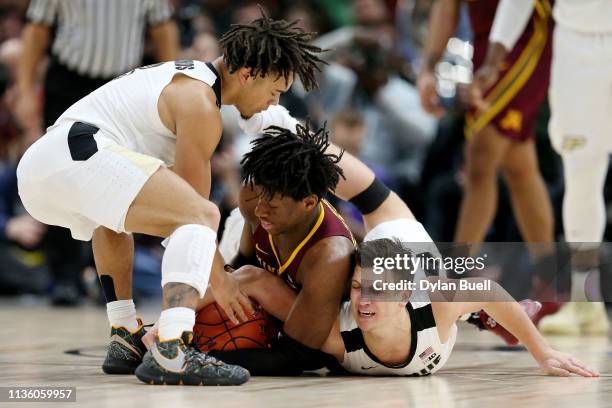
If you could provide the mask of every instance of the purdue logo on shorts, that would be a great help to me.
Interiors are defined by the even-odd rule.
[[[562,149],[565,151],[572,151],[578,148],[580,148],[586,144],[586,140],[585,137],[579,136],[565,136],[563,139],[562,145]]]

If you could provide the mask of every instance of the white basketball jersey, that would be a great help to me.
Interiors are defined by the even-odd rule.
[[[414,219],[402,218],[381,223],[372,228],[365,236],[363,240],[365,242],[384,238],[391,239],[398,239],[403,243],[407,243],[411,249],[416,254],[428,252],[440,259],[441,255],[437,247],[421,223]],[[441,277],[446,277],[446,272],[444,269],[435,271],[424,271],[423,268],[419,268],[414,275],[413,281],[415,282],[416,288],[412,293],[411,298],[414,301],[429,301],[429,296],[426,290],[420,290],[420,281],[429,276],[435,275]]]
[[[345,345],[344,360],[341,364],[348,372],[367,375],[425,376],[435,372],[445,364],[450,355],[456,340],[457,330],[456,324],[451,328],[448,339],[445,344],[440,341],[430,302],[416,302],[410,301],[406,308],[410,316],[412,333],[409,356],[404,364],[393,366],[382,363],[368,349],[363,336],[351,312],[350,302],[345,302],[342,306],[340,314],[340,331]]]
[[[180,73],[206,83],[214,89],[217,99],[217,105],[220,106],[221,99],[219,75],[210,63],[190,60],[180,60],[140,67],[116,78],[88,95],[74,104],[60,116],[52,128],[66,122],[85,122],[104,130],[104,134],[118,144],[134,151],[163,160],[168,166],[174,163],[176,147],[176,136],[162,123],[158,110],[158,100],[162,91],[171,81],[176,74]]]

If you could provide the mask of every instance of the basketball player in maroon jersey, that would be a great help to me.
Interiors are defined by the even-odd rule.
[[[314,132],[300,126],[296,135],[285,129],[277,128],[268,129],[264,136],[252,142],[252,151],[246,154],[241,162],[245,186],[241,193],[240,210],[245,219],[239,253],[227,268],[232,269],[248,264],[260,266],[259,271],[277,277],[275,283],[287,286],[297,294],[292,305],[286,305],[288,312],[284,317],[281,338],[272,349],[252,350],[250,358],[258,361],[248,365],[258,367],[258,373],[285,374],[319,366],[328,357],[318,350],[327,337],[336,318],[349,277],[355,242],[350,230],[337,212],[323,197],[329,191],[333,191],[343,175],[338,163],[343,154],[324,153],[330,144],[325,129]],[[198,304],[198,309],[214,300],[210,293]],[[239,282],[246,286],[258,277],[254,274]]]
[[[351,232],[342,219],[323,197],[329,190],[333,191],[344,174],[338,164],[341,160],[352,175],[350,184],[343,180],[339,196],[350,199],[364,214],[380,207],[378,214],[384,214],[401,200],[375,177],[367,166],[329,143],[325,129],[312,132],[298,124],[289,130],[278,128],[267,129],[265,135],[253,142],[253,150],[242,160],[243,176],[247,184],[241,192],[240,210],[245,220],[238,253],[227,269],[236,269],[244,265],[256,265],[260,267],[244,268],[236,277],[244,293],[252,293],[257,298],[256,291],[276,290],[270,285],[280,285],[283,289],[289,287],[296,296],[290,303],[283,303],[283,297],[277,306],[285,310],[283,331],[272,349],[252,350],[237,350],[233,357],[241,359],[259,375],[296,374],[306,369],[320,368],[330,357],[319,351],[337,317],[342,298],[348,288],[355,245]],[[198,311],[215,299],[209,291],[197,306]],[[261,274],[274,278],[271,284],[261,285]],[[398,208],[408,216],[412,214],[404,204]],[[235,322],[237,316],[229,316]]]
[[[550,75],[552,18],[549,0],[537,0],[535,10],[525,30],[515,32],[518,39],[515,47],[499,62],[497,49],[488,51],[490,37],[495,37],[499,28],[494,22],[498,0],[466,0],[474,35],[474,79],[468,88],[460,87],[461,99],[471,108],[466,117],[466,182],[455,237],[455,242],[478,243],[483,241],[494,217],[497,206],[497,174],[500,169],[509,190],[514,214],[523,239],[531,243],[551,243],[554,239],[554,222],[551,201],[539,170],[534,140],[536,119],[547,93]],[[436,94],[435,66],[442,56],[448,41],[455,31],[461,0],[437,0],[431,9],[428,40],[425,47],[423,67],[419,75],[418,84],[422,104],[428,112],[438,115],[445,113]],[[534,271],[546,269],[553,261],[553,246],[531,245],[530,249],[534,258]],[[551,295],[543,292],[547,290],[539,281],[535,281],[533,298],[551,300]],[[540,315],[554,313],[561,305],[557,302],[545,302]]]

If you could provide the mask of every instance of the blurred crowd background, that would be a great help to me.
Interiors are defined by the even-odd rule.
[[[319,33],[314,41],[329,51],[324,55],[329,64],[323,67],[319,80],[320,89],[307,95],[297,82],[280,100],[294,116],[320,126],[326,123],[333,141],[371,166],[379,177],[403,198],[436,241],[450,242],[453,238],[463,186],[463,112],[452,108],[441,120],[423,112],[415,84],[432,0],[260,0],[256,2],[224,0],[169,0],[173,16],[166,22],[177,28],[178,38],[170,36],[160,41],[158,34],[145,25],[143,54],[135,56],[141,66],[152,63],[166,55],[209,61],[219,56],[218,38],[234,23],[248,22],[260,16],[259,3],[273,19],[297,20],[305,30]],[[90,245],[70,240],[68,234],[43,225],[31,218],[20,205],[16,183],[15,166],[25,148],[44,133],[43,106],[49,99],[48,70],[54,64],[51,47],[36,68],[33,99],[17,86],[24,49],[24,34],[28,21],[28,0],[0,0],[0,295],[14,296],[31,301],[50,301],[54,304],[68,306],[100,298]],[[213,160],[213,189],[211,197],[226,217],[236,205],[240,181],[239,160],[249,148],[249,138],[237,127],[236,110],[223,107],[224,135]],[[453,108],[456,83],[469,83],[472,74],[469,20],[464,11],[455,37],[449,42],[444,60],[438,67],[439,93],[448,107]],[[157,239],[137,235],[134,269],[135,301],[160,295],[160,265],[162,250]],[[538,122],[537,141],[540,166],[555,208],[557,239],[562,239],[560,212],[563,193],[563,184],[560,160],[552,150],[547,137],[548,108],[543,104]],[[488,241],[521,241],[504,184],[500,183],[499,207],[495,221],[487,236]],[[347,203],[331,198],[344,215],[358,238],[364,235],[359,213]],[[70,86],[59,92],[80,90],[78,81],[72,81]],[[165,43],[166,54],[157,50],[165,40],[177,43]],[[51,36],[56,35],[58,20],[51,25]],[[96,78],[102,83],[110,78]],[[108,33],[115,29],[110,23]]]

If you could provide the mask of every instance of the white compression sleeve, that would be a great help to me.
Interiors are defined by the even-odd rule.
[[[162,261],[162,287],[169,283],[182,283],[194,287],[199,293],[200,297],[204,296],[207,288],[216,249],[216,232],[204,225],[189,224],[180,227],[174,231],[166,241],[166,249]]]
[[[513,49],[518,39],[525,29],[533,12],[535,4],[535,0],[501,0],[498,5],[496,12],[494,22],[489,37],[490,43],[500,43],[509,51]]]

